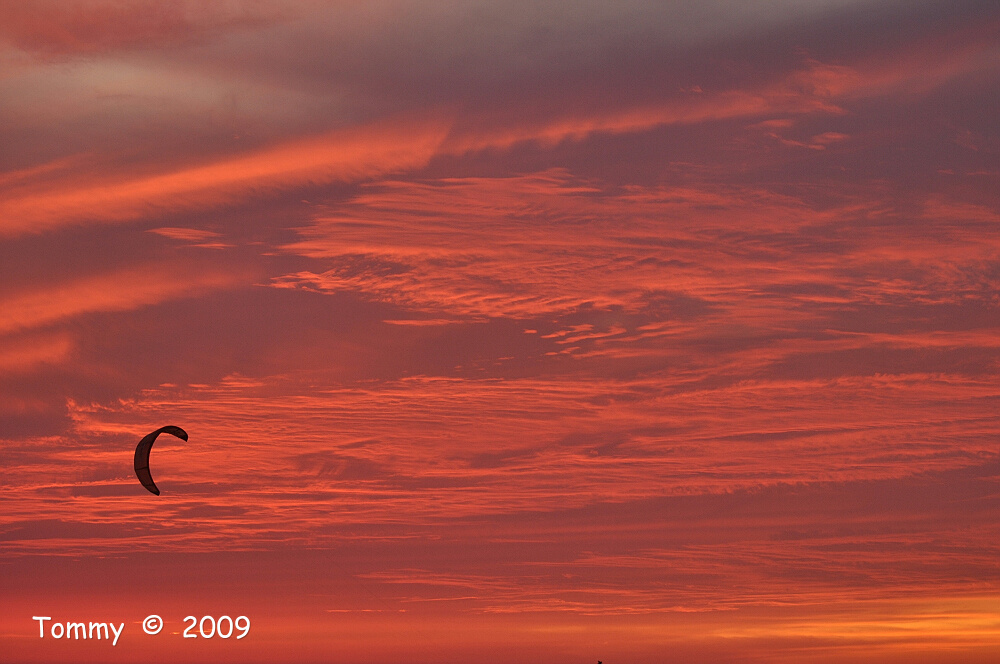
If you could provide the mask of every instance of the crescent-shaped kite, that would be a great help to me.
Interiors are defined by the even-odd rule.
[[[187,442],[188,438],[187,433],[179,427],[167,425],[148,434],[138,443],[135,451],[134,466],[137,477],[147,490],[156,495],[161,494],[153,481],[149,467],[149,457],[152,445],[160,433],[168,433]]]

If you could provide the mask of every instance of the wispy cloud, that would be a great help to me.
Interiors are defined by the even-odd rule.
[[[177,2],[166,5],[148,0],[129,0],[125,2],[114,2],[107,0],[71,0],[60,2],[49,0],[28,0],[9,7],[0,31],[0,37],[22,49],[51,56],[91,54],[129,48],[147,49],[214,36],[226,29],[253,27],[277,16],[276,8],[270,3],[225,2],[217,0],[205,2]]]
[[[0,233],[7,235],[36,232],[73,223],[115,223],[150,215],[212,207],[240,197],[314,183],[360,180],[395,171],[416,168],[430,160],[447,129],[447,121],[434,119],[399,120],[335,132],[204,165],[183,168],[177,171],[134,179],[114,178],[100,183],[57,181],[0,202]]]
[[[180,297],[187,297],[245,282],[246,275],[221,272],[186,271],[175,265],[153,264],[102,274],[34,290],[17,292],[0,301],[0,334],[49,325],[67,318],[93,312],[125,311]]]
[[[298,286],[325,291],[351,291],[425,312],[455,312],[473,316],[506,316],[529,317],[573,310],[583,306],[632,310],[646,307],[651,294],[663,291],[683,291],[693,297],[715,297],[722,278],[719,265],[703,271],[701,256],[708,254],[721,258],[728,251],[709,236],[727,231],[735,212],[743,225],[758,223],[774,227],[795,223],[811,213],[800,202],[759,191],[669,189],[608,194],[559,170],[514,178],[458,179],[424,183],[387,182],[373,187],[333,215],[322,214],[302,233],[303,239],[283,248],[336,266],[321,273],[302,272],[275,279],[276,286]],[[596,284],[591,275],[602,275]]]
[[[836,329],[846,323],[836,320],[853,307],[903,302],[950,304],[990,300],[991,262],[997,240],[992,224],[995,213],[984,208],[954,208],[938,199],[929,199],[917,220],[908,225],[896,222],[896,212],[879,209],[878,190],[860,189],[841,207],[819,209],[800,199],[746,187],[664,187],[605,190],[560,170],[519,177],[453,179],[418,183],[386,182],[368,187],[366,192],[315,219],[285,251],[312,258],[326,269],[296,272],[274,279],[275,285],[327,292],[348,292],[405,307],[432,319],[443,313],[471,317],[511,316],[525,319],[571,313],[584,307],[635,313],[649,312],[663,296],[681,295],[716,311],[709,324],[741,324],[774,329],[780,319]],[[692,335],[705,335],[705,327],[691,329]],[[636,331],[652,335],[657,325]],[[882,219],[874,228],[863,220]]]
[[[58,364],[68,359],[74,345],[70,336],[64,333],[57,333],[37,336],[33,338],[15,339],[6,338],[3,350],[0,353],[0,374],[27,371],[39,365]]]

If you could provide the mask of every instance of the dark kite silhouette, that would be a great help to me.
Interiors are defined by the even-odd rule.
[[[151,448],[158,435],[162,433],[168,433],[185,441],[188,441],[188,434],[180,427],[168,425],[147,434],[138,444],[135,451],[134,466],[137,477],[147,490],[156,495],[160,495],[160,491],[156,486],[151,475],[149,464],[149,459]]]

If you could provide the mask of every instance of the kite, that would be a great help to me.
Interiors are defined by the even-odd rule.
[[[160,433],[168,433],[187,442],[188,438],[187,433],[179,427],[167,425],[148,434],[138,443],[135,451],[134,466],[137,477],[147,490],[156,495],[160,495],[160,491],[156,486],[151,475],[149,464],[149,457],[152,445]]]

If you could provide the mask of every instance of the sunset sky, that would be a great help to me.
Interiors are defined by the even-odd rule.
[[[0,651],[3,662],[236,662],[640,664],[876,661],[924,664],[1000,662],[1000,3],[990,0],[369,0],[0,0]],[[35,616],[126,624],[119,643],[41,638]],[[249,616],[246,639],[183,639],[184,616]],[[150,466],[162,496],[147,493],[132,470],[139,438],[168,423],[185,428],[190,441],[160,436]],[[161,614],[167,627],[151,637],[139,625],[147,614]]]

